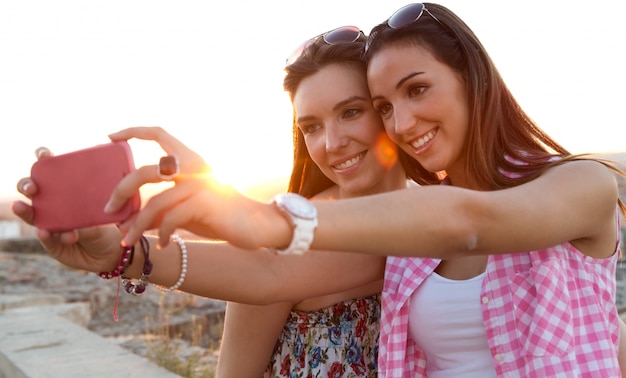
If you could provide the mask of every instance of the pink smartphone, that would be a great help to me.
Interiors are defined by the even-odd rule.
[[[135,169],[132,152],[128,143],[123,141],[103,144],[80,150],[39,160],[31,167],[31,176],[37,187],[37,193],[32,199],[35,227],[53,232],[64,231],[92,226],[122,222],[140,209],[140,197],[138,192],[128,201],[122,209],[113,214],[105,214],[103,210],[113,190],[120,180]]]

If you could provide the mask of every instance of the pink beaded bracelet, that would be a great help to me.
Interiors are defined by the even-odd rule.
[[[116,268],[109,272],[100,272],[96,274],[103,279],[111,279],[119,276],[123,274],[125,270],[132,262],[134,255],[134,246],[124,246],[123,249],[122,255],[118,264]]]

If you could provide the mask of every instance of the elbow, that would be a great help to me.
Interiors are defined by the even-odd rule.
[[[473,232],[469,232],[467,236],[465,237],[464,242],[462,246],[464,255],[471,254],[476,254],[478,249],[479,241],[478,233],[474,231]]]
[[[462,210],[454,220],[454,226],[450,227],[453,231],[450,239],[453,243],[452,247],[449,251],[451,258],[479,254],[481,242],[480,231],[482,228],[485,218],[485,211],[480,202],[475,200],[464,203],[465,206],[459,206]]]
[[[479,254],[478,251],[479,240],[477,232],[467,231],[469,232],[460,232],[455,239],[449,239],[452,243],[445,251],[441,251],[443,255],[440,257],[444,260],[447,260],[465,256]]]

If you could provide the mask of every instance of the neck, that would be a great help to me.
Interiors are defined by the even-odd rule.
[[[381,193],[407,188],[407,177],[405,171],[399,163],[392,166],[375,185],[365,190],[357,192],[347,192],[339,189],[338,198],[350,198]]]

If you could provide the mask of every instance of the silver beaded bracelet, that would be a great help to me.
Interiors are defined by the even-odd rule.
[[[173,234],[170,240],[178,244],[179,248],[181,252],[181,268],[180,275],[176,283],[172,286],[168,288],[158,286],[161,291],[165,292],[169,292],[173,291],[178,290],[183,283],[186,277],[187,271],[187,250],[186,245],[184,241],[179,235]]]

